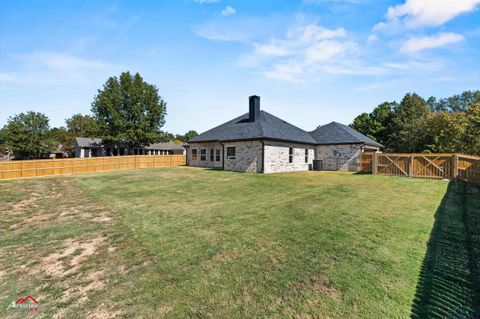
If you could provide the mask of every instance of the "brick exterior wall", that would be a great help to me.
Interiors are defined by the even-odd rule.
[[[189,148],[188,148],[186,153],[187,157],[187,165],[190,166],[212,168],[222,168],[222,164],[223,148],[221,144],[217,142],[210,143],[191,143]],[[206,157],[204,161],[201,160],[201,149],[206,149]],[[197,150],[197,160],[192,160],[192,152],[193,148]],[[214,161],[211,161],[210,154],[210,149],[214,149]],[[216,150],[220,150],[220,161],[216,161]]]
[[[192,143],[187,150],[187,165],[191,166],[222,169],[222,161],[216,161],[216,149],[220,150],[222,158],[224,162],[224,170],[239,172],[257,172],[272,173],[283,172],[304,171],[308,170],[314,159],[323,160],[323,170],[358,171],[360,167],[360,154],[362,151],[362,144],[317,145],[317,146],[275,141],[264,141],[264,147],[261,141],[258,140],[254,141],[230,142],[224,143],[224,153],[222,144],[217,142],[207,143]],[[227,159],[226,149],[233,146],[236,150],[235,159]],[[289,164],[289,147],[293,147],[293,162]],[[197,161],[192,160],[192,149],[197,149]],[[204,161],[201,160],[201,149],[206,149],[206,157]],[[210,150],[214,149],[214,161],[210,161]],[[308,163],[305,162],[305,149],[308,149]],[[265,156],[265,161],[263,161],[263,156]],[[262,146],[264,149],[262,153]]]
[[[350,171],[355,172],[359,171],[360,165],[360,155],[362,151],[362,144],[338,144],[334,145],[319,145],[315,147],[315,158],[323,161],[323,170],[329,170]]]
[[[267,173],[286,172],[301,171],[305,171],[309,169],[309,164],[312,164],[314,157],[314,146],[310,145],[298,144],[285,142],[265,141],[265,165],[264,172]],[[289,164],[289,147],[293,147],[293,162]],[[305,149],[308,149],[308,163],[305,162]]]
[[[224,169],[228,171],[245,172],[256,172],[261,173],[263,168],[262,165],[263,160],[262,155],[262,143],[257,140],[255,141],[233,142],[224,143],[225,148],[225,152],[224,159],[225,160]],[[227,159],[227,147],[235,147],[236,150],[235,159]]]

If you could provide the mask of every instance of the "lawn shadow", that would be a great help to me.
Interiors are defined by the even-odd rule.
[[[434,225],[431,233],[417,286],[415,298],[412,305],[411,318],[480,318],[480,186],[457,181],[449,183],[448,189],[436,213]]]

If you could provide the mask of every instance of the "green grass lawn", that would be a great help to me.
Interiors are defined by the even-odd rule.
[[[436,214],[447,192],[449,182],[331,172],[310,172],[268,175],[247,174],[180,167],[123,171],[85,175],[5,181],[0,182],[0,317],[16,318],[22,310],[6,308],[12,301],[30,294],[38,299],[43,317],[73,318],[96,317],[189,318],[403,318],[427,312],[436,259],[431,261],[427,249],[439,249],[429,244]],[[471,280],[475,267],[465,266]],[[465,305],[467,314],[473,302]],[[426,277],[427,286],[419,279]]]

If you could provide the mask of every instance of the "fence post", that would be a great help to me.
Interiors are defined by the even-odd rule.
[[[372,174],[377,174],[378,170],[378,152],[374,152],[372,155]]]
[[[413,168],[414,159],[414,155],[410,155],[409,164],[409,177],[413,177],[414,173]]]
[[[459,172],[459,158],[458,154],[455,154],[452,159],[453,159],[453,172],[452,180],[458,178]]]

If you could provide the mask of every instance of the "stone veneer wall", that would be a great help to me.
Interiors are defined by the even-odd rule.
[[[323,169],[326,170],[352,171],[355,172],[359,170],[360,166],[360,155],[362,151],[362,144],[333,144],[331,145],[317,145],[315,149],[315,153],[316,159],[323,161]]]
[[[187,158],[187,165],[190,166],[200,167],[215,168],[222,168],[222,164],[223,148],[221,144],[217,142],[213,142],[211,143],[191,143],[186,152]],[[200,155],[201,149],[206,149],[206,160],[201,162],[201,157]],[[197,160],[195,161],[192,160],[192,149],[197,149]],[[220,161],[216,161],[215,150],[220,149],[220,154],[221,156]],[[214,149],[214,162],[210,161],[210,149]]]
[[[298,144],[285,142],[265,141],[265,164],[264,173],[288,172],[299,171],[305,171],[309,169],[309,164],[312,164],[314,157],[314,146],[310,145]],[[289,163],[289,147],[294,147],[294,152],[293,163]],[[305,163],[305,149],[308,149],[308,163]]]
[[[223,168],[228,171],[245,172],[262,172],[262,164],[263,160],[262,155],[262,143],[257,140],[255,141],[229,142],[224,143],[225,150],[224,159],[225,163]],[[236,147],[236,152],[235,159],[227,159],[226,156],[227,151],[227,147]]]

